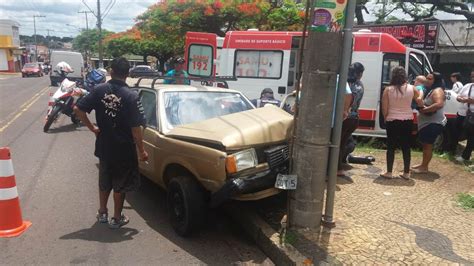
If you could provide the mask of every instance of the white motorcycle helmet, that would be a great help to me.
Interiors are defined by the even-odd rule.
[[[74,72],[73,68],[67,63],[63,61],[62,61],[58,63],[55,68],[60,74],[65,74]]]
[[[106,80],[107,72],[107,70],[103,68],[98,68],[97,71],[101,73],[104,77],[104,80],[103,78],[102,82],[103,84]]]

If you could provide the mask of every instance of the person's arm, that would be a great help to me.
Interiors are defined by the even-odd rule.
[[[141,161],[148,161],[148,153],[144,150],[143,135],[143,131],[142,126],[145,126],[146,121],[142,104],[139,98],[138,94],[135,93],[130,100],[130,108],[128,113],[129,115],[128,119],[134,141],[138,150],[138,154]]]
[[[424,106],[423,101],[423,92],[419,90],[415,87],[413,87],[414,95],[413,94],[413,99],[417,105],[418,107],[422,107]]]
[[[132,127],[132,134],[137,148],[139,153],[139,157],[141,161],[147,161],[148,159],[148,153],[145,151],[143,141],[143,132],[141,127],[140,126],[138,127]]]
[[[343,115],[343,119],[346,119],[348,117],[350,108],[352,103],[352,98],[353,98],[352,94],[346,94],[344,100],[344,106]]]
[[[74,107],[73,110],[76,115],[82,122],[82,123],[86,125],[88,129],[92,132],[97,136],[98,135],[100,131],[98,127],[96,125],[92,124],[87,115],[87,113],[89,113],[94,109],[96,108],[97,100],[96,90],[93,90],[92,92],[86,95],[79,100]]]
[[[389,104],[388,92],[388,88],[386,88],[383,93],[382,100],[382,113],[384,117],[385,122],[387,117],[388,116]]]
[[[445,102],[445,94],[443,90],[439,88],[437,88],[432,94],[432,96],[433,104],[424,108],[419,111],[422,113],[431,113],[436,111],[440,109],[444,106]]]
[[[98,135],[100,131],[98,127],[92,124],[87,115],[86,112],[83,111],[76,106],[74,106],[74,110],[73,108],[75,114],[82,122],[82,123],[86,125],[88,129],[92,132],[97,136]]]

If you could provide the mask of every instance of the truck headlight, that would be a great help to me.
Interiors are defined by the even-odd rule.
[[[247,169],[257,166],[258,162],[256,153],[255,149],[251,148],[253,149],[249,149],[238,152],[228,156],[226,159],[226,166],[227,172],[231,174],[234,173]]]

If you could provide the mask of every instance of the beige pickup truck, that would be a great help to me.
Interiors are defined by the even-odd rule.
[[[293,117],[279,108],[272,106],[256,109],[244,95],[234,90],[210,87],[182,85],[154,85],[149,88],[136,86],[145,112],[147,125],[144,131],[145,148],[150,156],[147,163],[140,162],[140,170],[142,174],[167,190],[167,198],[172,226],[179,235],[186,236],[201,225],[208,207],[215,207],[227,200],[257,200],[277,194],[279,190],[274,187],[277,174],[288,172],[288,161],[289,155],[288,142],[293,121]]]

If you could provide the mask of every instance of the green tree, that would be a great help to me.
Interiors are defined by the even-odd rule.
[[[131,54],[135,52],[136,50],[137,45],[137,41],[134,39],[127,36],[111,39],[106,42],[105,48],[106,54],[113,57],[117,57],[122,56],[126,54]]]
[[[362,0],[358,0],[358,8],[365,7],[366,2],[372,2],[374,6],[372,10],[373,15],[377,17],[376,23],[382,23],[388,21],[399,20],[401,19],[391,15],[393,12],[398,10],[408,15],[415,21],[419,21],[425,19],[435,17],[437,11],[442,11],[453,14],[465,16],[470,22],[474,23],[474,12],[470,11],[468,4],[469,1],[456,0],[374,0],[370,1]],[[360,9],[358,14],[356,10],[356,15],[359,24],[364,22],[362,11],[361,13]]]
[[[258,25],[260,29],[266,30],[279,31],[298,31],[302,30],[304,21],[305,8],[304,4],[300,3],[296,3],[293,1],[285,1],[280,7],[272,8],[267,11],[268,15],[264,16],[265,17],[265,21],[263,25],[262,24]]]
[[[75,37],[73,41],[73,49],[79,51],[83,53],[89,52],[90,53],[94,53],[98,51],[98,47],[99,33],[97,29],[90,29],[88,30],[82,30],[80,34]],[[113,33],[113,32],[106,30],[103,29],[102,32],[103,37],[105,38]]]

